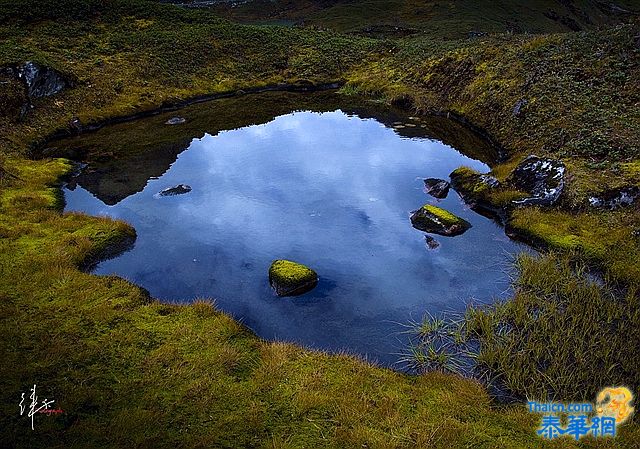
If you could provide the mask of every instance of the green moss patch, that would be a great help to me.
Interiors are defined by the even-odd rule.
[[[510,231],[534,243],[545,247],[577,252],[594,264],[615,281],[636,286],[640,285],[640,241],[634,230],[637,224],[635,211],[604,212],[600,211],[586,212],[570,212],[537,208],[522,208],[514,211],[509,224]]]

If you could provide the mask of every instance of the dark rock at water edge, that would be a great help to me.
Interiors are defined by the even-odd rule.
[[[505,212],[504,208],[496,204],[491,201],[491,194],[495,189],[499,189],[501,185],[497,178],[487,174],[481,174],[465,167],[461,167],[450,173],[451,183],[451,187],[456,191],[466,204],[470,206],[475,211],[489,218],[504,222],[504,218]]]
[[[514,170],[509,177],[507,181],[519,190],[529,193],[530,197],[513,201],[517,205],[534,205],[549,206],[555,204],[559,199],[565,187],[565,176],[566,166],[560,161],[531,155],[524,159]]]
[[[595,195],[589,197],[589,202],[591,206],[599,208],[604,208],[613,210],[618,208],[633,205],[640,197],[640,188],[636,186],[629,186],[623,188],[610,190],[601,194]]]
[[[462,234],[472,227],[470,223],[463,219],[443,209],[430,205],[425,205],[411,214],[411,222],[413,227],[422,231],[429,233],[437,234],[445,236],[456,236]]]
[[[500,183],[498,179],[493,176],[487,174],[483,174],[479,176],[479,182],[485,185],[490,188],[496,188],[500,187]]]
[[[192,189],[189,185],[183,184],[179,184],[179,185],[165,189],[160,192],[159,193],[160,196],[173,196],[178,195],[185,194],[191,191]]]
[[[435,198],[442,199],[446,198],[449,192],[450,186],[449,182],[441,179],[435,178],[428,178],[424,180],[426,192]]]
[[[305,293],[316,287],[318,282],[318,276],[316,272],[304,265],[287,260],[275,260],[271,265],[269,269],[269,281],[271,286],[278,296],[297,296]]]

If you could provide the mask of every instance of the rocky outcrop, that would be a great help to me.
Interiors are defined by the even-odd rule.
[[[547,206],[554,205],[559,199],[565,187],[565,165],[560,161],[531,155],[526,158],[516,167],[507,180],[512,186],[521,191],[526,192],[531,196],[522,199],[514,200],[514,204],[519,205],[536,205]]]
[[[525,99],[519,99],[514,106],[512,113],[513,117],[521,117],[523,114],[523,110],[529,102]]]
[[[27,93],[30,98],[37,98],[55,95],[64,89],[70,86],[70,82],[57,71],[51,68],[29,61],[16,68],[18,78],[23,81],[27,89]]]
[[[427,193],[436,198],[441,199],[446,198],[449,192],[450,186],[449,182],[441,179],[435,178],[428,178],[424,180],[426,193]]]
[[[499,218],[503,211],[500,205],[493,204],[491,197],[491,192],[501,187],[500,183],[495,177],[485,174],[478,173],[466,167],[461,167],[450,173],[451,185],[456,191],[467,205],[468,205],[475,211],[491,218]]]
[[[35,99],[54,95],[71,86],[71,82],[59,72],[52,68],[30,61],[28,61],[22,64],[0,68],[0,75],[4,78],[17,81],[22,85],[22,89],[24,93],[24,98],[19,108],[19,118],[23,118],[32,107],[32,100]],[[10,81],[6,81],[8,85]]]
[[[275,260],[272,264],[269,270],[269,281],[272,287],[278,296],[295,296],[303,294],[315,288],[318,282],[318,276],[316,272],[304,265],[287,260]]]
[[[462,234],[471,228],[471,224],[465,220],[445,210],[435,206],[427,204],[412,213],[411,220],[413,227],[422,231],[446,236],[454,236]]]

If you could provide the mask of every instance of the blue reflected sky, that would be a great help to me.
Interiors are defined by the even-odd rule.
[[[462,165],[488,172],[488,167],[437,141],[403,138],[373,119],[361,119],[337,111],[328,113],[298,112],[278,117],[269,123],[196,138],[162,177],[149,180],[144,190],[108,207],[81,187],[66,191],[67,209],[120,218],[134,225],[139,235],[133,249],[117,258],[103,262],[95,269],[97,274],[117,274],[139,284],[160,299],[186,301],[201,297],[216,299],[218,307],[245,323],[263,338],[292,341],[315,348],[356,353],[385,364],[394,364],[408,345],[403,326],[429,312],[433,314],[447,310],[462,311],[469,302],[489,302],[506,294],[508,283],[504,273],[511,256],[524,248],[508,239],[495,223],[469,210],[452,190],[446,200],[438,201],[424,193],[423,177],[448,178],[449,172]],[[409,213],[426,203],[437,204],[470,221],[474,227],[461,236],[451,238],[435,236],[442,246],[434,251],[426,248],[424,234],[410,226]],[[268,284],[268,269],[273,259],[287,258],[308,265],[320,274],[318,288],[298,298],[277,298]],[[157,192],[181,183],[194,188],[186,195],[159,198]]]

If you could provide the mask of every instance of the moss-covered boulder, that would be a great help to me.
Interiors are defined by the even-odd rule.
[[[500,184],[497,179],[489,175],[483,175],[467,167],[459,167],[450,174],[451,184],[454,188],[467,204],[474,205],[476,203],[489,202],[488,195],[491,190],[499,188]]]
[[[318,282],[318,277],[316,272],[302,264],[286,260],[275,260],[272,264],[269,270],[269,280],[272,287],[278,296],[294,296],[303,294],[315,288]]]
[[[475,211],[483,215],[501,222],[505,224],[509,212],[515,205],[514,201],[525,198],[529,195],[525,192],[522,192],[508,185],[503,184],[496,178],[489,174],[481,174],[467,167],[461,167],[450,173],[451,186],[470,207]]]
[[[425,205],[412,213],[411,220],[413,227],[422,231],[447,236],[454,236],[462,234],[471,228],[471,224],[465,220],[441,208],[431,205]]]

